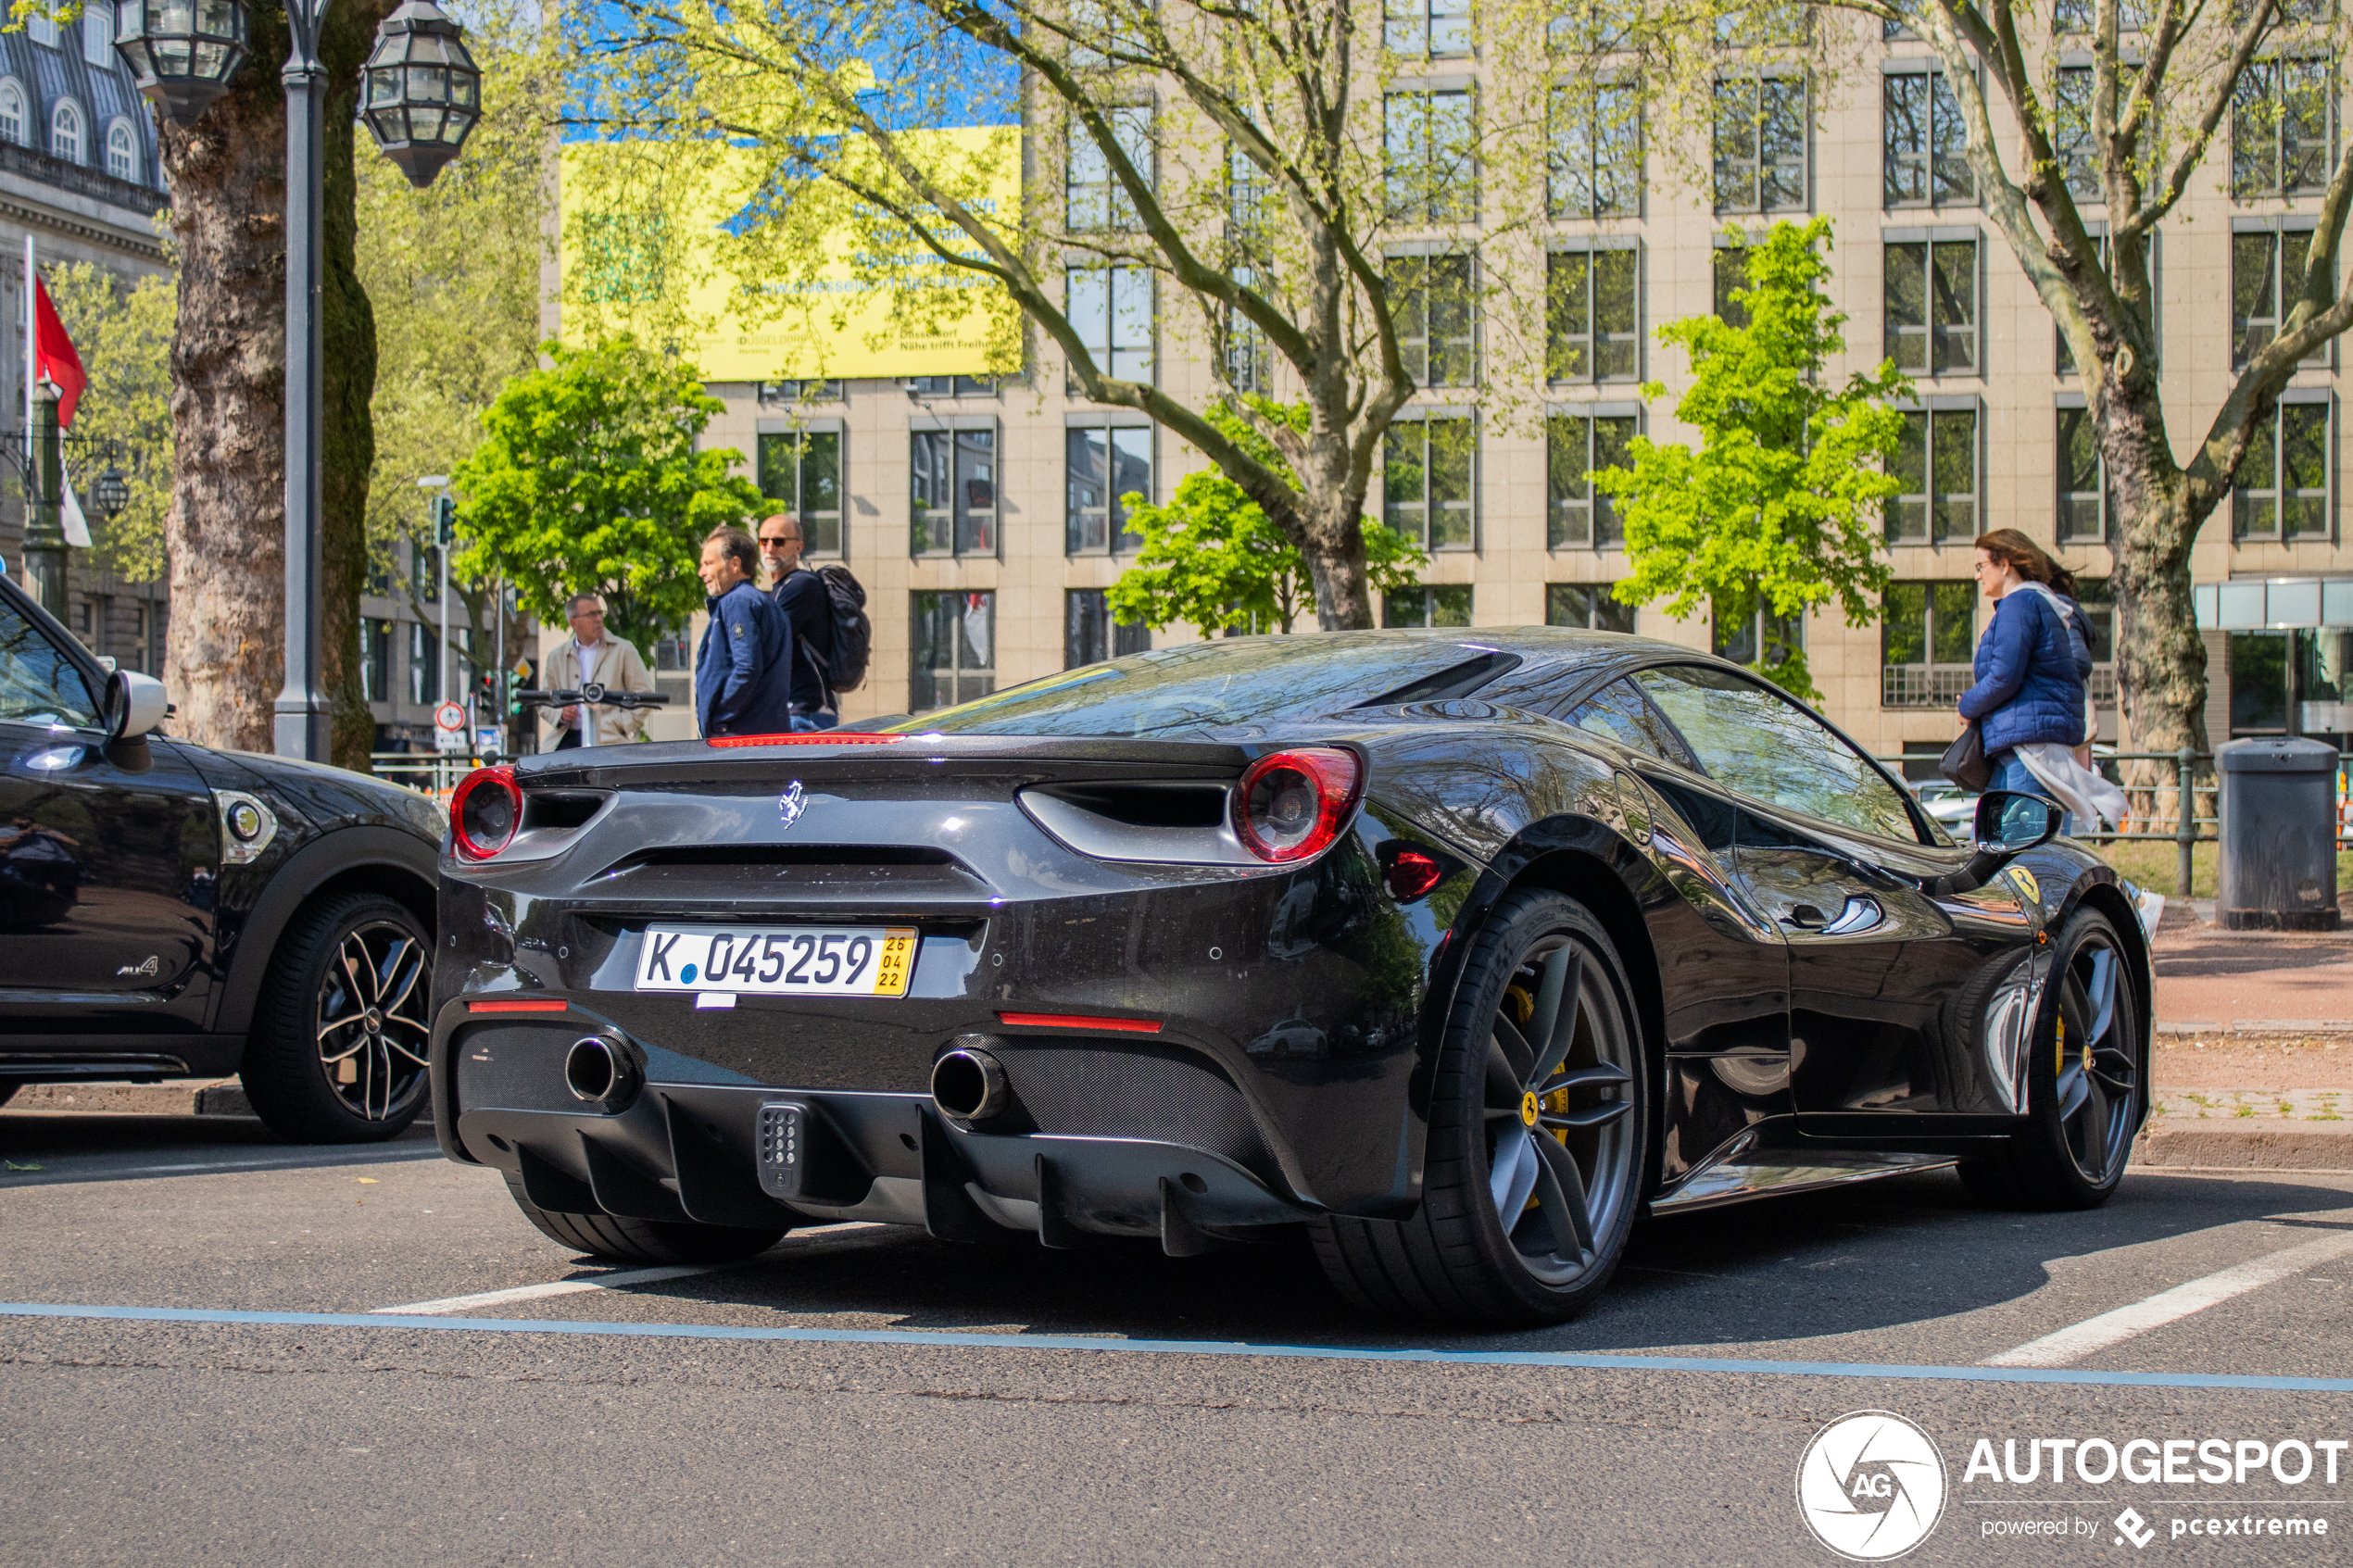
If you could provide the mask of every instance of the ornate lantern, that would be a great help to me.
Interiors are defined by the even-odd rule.
[[[247,18],[241,0],[116,0],[116,49],[131,71],[140,93],[159,106],[175,123],[188,127],[223,93],[247,55]]]
[[[457,157],[480,112],[480,71],[462,42],[462,30],[429,0],[407,0],[380,26],[376,46],[365,65],[361,115],[384,153],[402,169],[416,189],[426,188],[443,167]]]
[[[102,514],[110,521],[118,518],[129,504],[131,497],[127,480],[119,468],[110,461],[93,484],[93,496]]]

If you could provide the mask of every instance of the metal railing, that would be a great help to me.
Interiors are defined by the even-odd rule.
[[[1972,673],[1968,666],[1883,665],[1882,669],[1882,709],[1951,707],[1972,683]]]
[[[446,802],[459,782],[473,770],[493,761],[513,760],[505,757],[483,757],[466,753],[437,754],[429,752],[381,752],[370,754],[370,771],[373,776]]]

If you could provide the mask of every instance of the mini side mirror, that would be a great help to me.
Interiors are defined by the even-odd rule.
[[[108,680],[107,700],[107,731],[109,743],[142,738],[157,728],[167,716],[169,706],[163,683],[137,671],[117,671]]]
[[[2057,834],[2065,820],[2065,809],[2043,797],[2007,791],[1988,791],[1977,799],[1972,834],[1972,854],[1961,876],[1968,884],[1980,884],[2018,855],[2049,841]]]

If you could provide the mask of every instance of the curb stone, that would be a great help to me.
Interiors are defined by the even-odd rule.
[[[103,1113],[145,1115],[254,1117],[253,1111],[239,1080],[233,1076],[211,1081],[179,1081],[157,1084],[117,1082],[85,1082],[29,1085],[8,1101],[7,1110],[41,1113]]]

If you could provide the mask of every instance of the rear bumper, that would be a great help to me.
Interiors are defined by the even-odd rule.
[[[1257,1227],[1298,1221],[1308,1214],[1233,1160],[1206,1150],[1143,1139],[972,1132],[941,1117],[924,1097],[834,1091],[806,1094],[754,1087],[652,1083],[620,1114],[513,1109],[459,1110],[452,1131],[463,1151],[514,1176],[534,1204],[560,1212],[600,1212],[646,1220],[758,1227],[840,1221],[871,1221],[924,1227],[946,1240],[979,1240],[1004,1231],[1034,1232],[1046,1246],[1084,1246],[1095,1237],[1156,1237],[1168,1254],[1184,1257]],[[787,1124],[793,1159],[785,1159]]]

